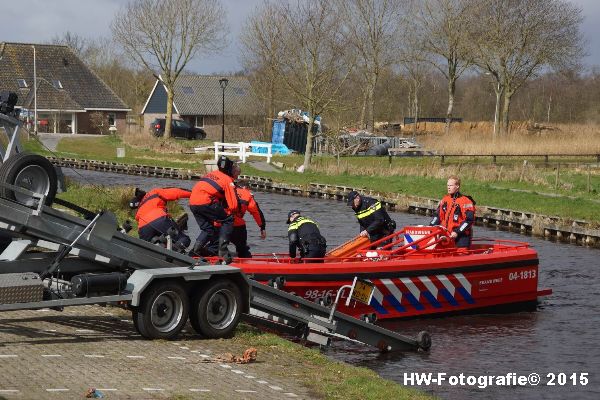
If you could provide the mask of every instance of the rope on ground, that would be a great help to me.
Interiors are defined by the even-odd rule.
[[[243,364],[247,364],[255,362],[257,358],[257,349],[253,347],[249,347],[251,348],[246,349],[241,357],[236,356],[231,353],[226,353],[218,355],[210,359],[205,360],[202,362],[207,362],[209,363],[214,362]]]

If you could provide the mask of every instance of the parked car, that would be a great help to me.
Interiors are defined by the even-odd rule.
[[[206,133],[202,128],[193,127],[185,121],[180,119],[172,119],[171,136],[176,138],[195,139],[206,139]],[[151,127],[151,131],[154,136],[159,137],[163,137],[165,130],[165,118],[157,118],[152,122]]]

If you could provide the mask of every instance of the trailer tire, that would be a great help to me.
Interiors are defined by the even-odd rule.
[[[133,322],[137,330],[143,337],[151,339],[174,339],[181,331],[187,322],[189,311],[189,299],[187,294],[181,284],[173,281],[160,281],[145,290],[139,306],[133,312]]]
[[[231,336],[238,324],[243,306],[242,301],[242,295],[239,286],[230,280],[218,279],[220,280],[210,281],[192,297],[192,303],[190,315],[190,322],[195,331],[206,338],[223,338]]]
[[[53,203],[57,190],[58,183],[56,170],[49,160],[42,156],[36,154],[26,153],[20,153],[8,158],[6,162],[0,166],[0,182],[6,183],[24,188],[28,190],[46,195],[45,204],[49,206]],[[0,197],[9,198],[27,206],[31,206],[35,204],[34,199],[29,196],[14,191],[5,187],[0,187]]]

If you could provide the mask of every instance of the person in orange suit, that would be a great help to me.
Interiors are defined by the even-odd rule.
[[[155,188],[146,193],[136,188],[136,195],[129,205],[137,210],[135,218],[138,223],[138,232],[140,239],[151,242],[154,238],[169,234],[173,240],[173,249],[177,251],[184,251],[191,243],[190,237],[179,229],[176,222],[172,219],[167,210],[167,202],[190,197],[191,193],[189,190],[171,187],[169,188]]]
[[[236,186],[236,192],[239,199],[240,206],[238,210],[233,213],[234,219],[231,241],[236,247],[237,256],[241,258],[251,258],[252,256],[247,243],[247,229],[244,217],[246,211],[250,212],[260,230],[260,236],[263,241],[266,237],[266,222],[263,213],[255,199],[251,191],[246,188],[240,186]]]
[[[216,236],[216,230],[215,223],[221,224],[218,235],[218,254],[227,264],[233,260],[227,247],[230,241],[233,230],[233,211],[239,209],[239,201],[236,194],[234,180],[234,176],[239,175],[240,170],[238,165],[225,156],[221,156],[217,163],[218,170],[210,172],[202,177],[198,183],[193,187],[190,199],[190,208],[199,227],[200,231],[193,248],[193,253],[200,254],[210,238]]]
[[[470,247],[472,238],[473,231],[472,227],[475,220],[475,202],[472,197],[461,194],[460,189],[461,181],[459,177],[455,176],[450,176],[447,182],[447,194],[443,197],[438,206],[437,211],[430,225],[441,225],[447,229],[450,233],[450,237],[454,239],[456,247],[462,247],[466,248]]]

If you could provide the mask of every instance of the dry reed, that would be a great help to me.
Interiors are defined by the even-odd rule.
[[[593,124],[558,124],[550,126],[536,125],[524,122],[511,122],[511,133],[504,136],[498,135],[496,139],[493,138],[493,124],[489,122],[463,122],[453,124],[449,136],[444,135],[444,123],[421,123],[417,141],[428,149],[436,151],[440,154],[517,154],[521,155],[536,154],[567,154],[572,155],[600,153],[600,126]]]

